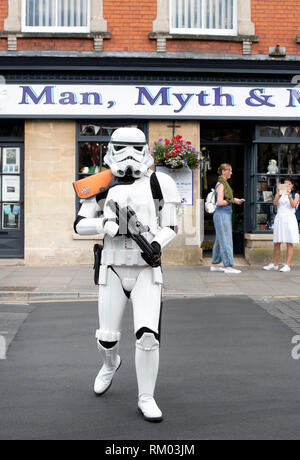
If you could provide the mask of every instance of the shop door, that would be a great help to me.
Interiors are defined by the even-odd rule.
[[[0,211],[1,215],[0,226],[0,258],[24,258],[24,161],[23,144],[13,143],[0,143]]]
[[[234,191],[235,197],[246,198],[245,167],[244,168],[245,154],[245,145],[241,145],[203,144],[209,154],[210,160],[210,170],[208,170],[205,180],[202,185],[203,188],[202,193],[204,200],[212,188],[214,188],[218,177],[217,170],[222,163],[228,163],[232,165],[233,173],[230,183]],[[234,253],[240,255],[244,255],[244,206],[233,206],[233,216],[232,220],[233,230],[233,243]],[[204,255],[210,256],[215,237],[215,233],[212,215],[204,213],[204,241],[202,245],[204,251]]]

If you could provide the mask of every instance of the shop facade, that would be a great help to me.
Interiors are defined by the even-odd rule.
[[[275,212],[271,199],[279,179],[290,176],[299,182],[300,174],[300,124],[297,120],[300,106],[300,91],[290,81],[295,69],[290,68],[290,74],[282,77],[280,63],[267,63],[265,69],[267,75],[258,82],[253,79],[245,63],[236,64],[236,77],[229,63],[208,62],[218,73],[197,62],[199,74],[188,70],[181,77],[176,70],[178,62],[162,63],[161,59],[145,59],[137,63],[121,60],[114,60],[115,68],[105,75],[105,65],[97,66],[95,59],[64,63],[65,69],[61,72],[62,61],[53,57],[52,70],[40,59],[40,72],[32,72],[38,61],[31,58],[25,66],[22,61],[22,76],[8,71],[0,115],[1,179],[1,209],[0,258],[30,265],[84,264],[92,262],[92,245],[103,236],[83,237],[74,234],[73,225],[78,205],[72,185],[75,180],[100,171],[105,167],[103,160],[111,132],[119,126],[137,126],[145,132],[151,151],[159,138],[171,138],[178,133],[202,154],[201,168],[193,171],[185,187],[191,187],[191,201],[181,207],[181,231],[165,255],[165,264],[199,265],[207,254],[214,236],[210,216],[203,214],[203,199],[215,182],[217,168],[221,162],[232,162],[234,172],[233,183],[236,193],[246,200],[244,209],[233,217],[235,253],[244,256],[250,264],[261,264],[270,259],[272,248],[272,228]],[[271,175],[268,170],[270,160],[275,160],[278,169]],[[296,248],[294,261],[300,261],[300,249]]]

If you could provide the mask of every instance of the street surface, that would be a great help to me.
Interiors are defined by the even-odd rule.
[[[259,305],[247,296],[215,296],[198,299],[170,299],[164,302],[162,330],[161,361],[156,397],[165,417],[164,423],[151,424],[144,421],[137,411],[137,388],[134,365],[134,340],[131,305],[129,304],[125,315],[121,351],[123,362],[108,393],[101,397],[95,397],[92,391],[93,381],[99,367],[99,359],[93,336],[97,326],[97,305],[96,301],[50,302],[27,305],[0,305],[0,312],[8,311],[25,314],[7,352],[7,359],[0,361],[0,439],[49,439],[144,440],[257,439],[298,439],[300,431],[300,361],[292,359],[292,338],[296,333],[276,315],[269,304]]]

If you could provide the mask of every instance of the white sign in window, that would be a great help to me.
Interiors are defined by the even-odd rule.
[[[20,201],[20,176],[2,176],[2,201]]]
[[[193,171],[188,169],[184,167],[179,169],[174,169],[163,166],[156,166],[156,171],[162,172],[167,174],[172,177],[176,184],[182,204],[187,205],[193,205]]]

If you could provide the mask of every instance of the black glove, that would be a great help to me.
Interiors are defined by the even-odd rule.
[[[151,255],[149,255],[143,252],[141,254],[142,257],[147,263],[149,265],[152,267],[157,267],[161,266],[161,248],[160,244],[156,242],[152,242],[151,245],[153,249],[153,254]]]

